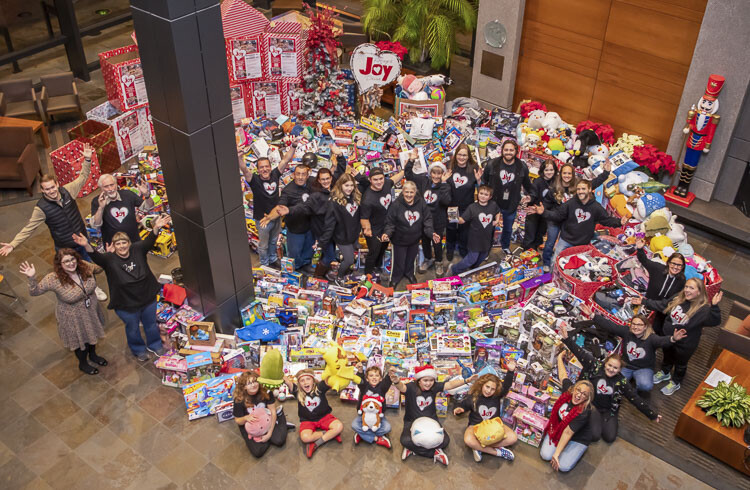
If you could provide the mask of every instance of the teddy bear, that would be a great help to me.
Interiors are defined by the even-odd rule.
[[[527,123],[531,129],[538,130],[543,129],[542,123],[546,115],[544,111],[540,110],[535,110],[530,112],[528,118]]]
[[[564,124],[561,118],[558,113],[550,111],[544,117],[541,123],[541,127],[544,129],[547,134],[551,134],[556,131]]]

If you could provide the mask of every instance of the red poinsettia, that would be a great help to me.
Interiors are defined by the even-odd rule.
[[[608,145],[614,144],[616,140],[613,128],[609,125],[587,120],[584,121],[580,122],[576,128],[576,133],[580,134],[583,130],[590,129],[594,131],[598,135],[602,142]]]
[[[384,41],[380,41],[374,44],[381,50],[394,52],[402,61],[409,50],[399,42]]]
[[[547,108],[545,104],[537,101],[532,101],[521,104],[520,108],[521,114],[523,119],[526,119],[529,115],[529,113],[535,110],[541,110],[547,113]]]
[[[634,146],[631,157],[634,162],[648,170],[654,176],[658,178],[665,173],[671,175],[676,171],[676,163],[670,155],[664,152],[659,151],[656,147],[650,144],[644,144],[646,145]]]

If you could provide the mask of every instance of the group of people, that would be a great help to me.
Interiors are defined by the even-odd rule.
[[[24,260],[19,271],[28,278],[30,295],[35,296],[51,291],[57,297],[56,314],[59,335],[64,347],[75,353],[80,371],[92,375],[98,374],[100,367],[108,366],[107,360],[96,353],[96,344],[105,334],[106,314],[100,303],[108,299],[106,293],[97,286],[95,275],[104,272],[109,286],[109,308],[124,322],[127,342],[131,352],[139,361],[149,360],[149,352],[159,356],[165,354],[156,320],[157,296],[160,286],[148,264],[147,254],[153,247],[161,229],[171,221],[167,215],[154,216],[149,234],[142,240],[139,231],[139,217],[149,212],[154,206],[148,182],[140,181],[135,184],[138,193],[119,188],[115,176],[103,173],[98,181],[101,192],[91,203],[91,227],[100,230],[105,252],[95,251],[90,243],[85,222],[81,215],[76,198],[90,176],[93,148],[86,144],[83,151],[84,160],[80,174],[70,183],[60,186],[55,175],[43,175],[40,181],[42,196],[38,201],[27,224],[10,243],[1,243],[0,255],[7,256],[31,236],[39,226],[46,223],[54,243],[53,271],[38,280],[35,265]]]
[[[342,282],[351,271],[361,232],[367,244],[364,272],[375,276],[380,268],[380,280],[396,289],[403,278],[415,284],[415,262],[421,248],[424,259],[416,272],[425,273],[433,267],[436,275],[459,274],[478,266],[488,257],[493,245],[495,227],[501,226],[500,246],[509,255],[513,225],[520,205],[529,203],[524,248],[536,248],[544,242],[543,267],[549,272],[553,255],[568,247],[589,243],[594,236],[596,225],[619,226],[628,220],[610,217],[602,206],[594,199],[592,191],[608,178],[610,167],[608,161],[602,173],[592,181],[576,178],[573,165],[565,164],[559,171],[553,162],[547,161],[542,168],[540,177],[532,184],[527,166],[519,157],[517,143],[511,139],[503,141],[500,157],[490,160],[483,169],[474,159],[468,145],[459,144],[447,165],[435,161],[425,169],[415,170],[417,154],[414,150],[403,170],[387,178],[381,168],[372,168],[367,176],[349,170],[341,149],[335,145],[329,146],[336,161],[335,169],[317,168],[317,155],[307,152],[295,168],[292,181],[281,190],[281,175],[297,149],[293,144],[273,171],[267,158],[259,158],[256,164],[257,172],[250,171],[240,156],[240,168],[253,194],[253,210],[259,237],[258,253],[261,265],[279,265],[277,245],[283,216],[286,229],[287,256],[293,259],[295,270],[322,278],[328,273],[333,262],[339,262],[337,274],[331,280]],[[390,243],[392,247],[392,269],[389,281],[382,269],[384,253]],[[311,266],[316,245],[322,254],[315,268]],[[446,268],[442,259],[452,262],[457,250],[462,259]],[[402,186],[397,198],[394,189],[400,182]]]

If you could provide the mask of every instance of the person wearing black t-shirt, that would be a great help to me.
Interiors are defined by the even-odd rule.
[[[363,193],[360,214],[360,221],[367,245],[368,250],[365,262],[365,274],[374,274],[376,267],[382,267],[383,256],[387,248],[387,243],[383,243],[380,238],[383,233],[388,209],[393,202],[394,198],[393,194],[394,180],[386,178],[382,168],[375,168],[370,171],[369,178],[369,185]],[[399,181],[402,175],[400,171],[397,175]]]
[[[255,221],[259,240],[258,249],[259,261],[261,265],[279,267],[280,265],[277,250],[278,238],[280,233],[281,219],[273,219],[263,227],[259,222],[279,203],[281,177],[289,162],[293,157],[296,150],[296,145],[292,145],[284,155],[276,169],[272,169],[270,161],[267,157],[260,157],[256,163],[257,173],[253,173],[244,162],[244,156],[240,154],[239,163],[240,169],[253,195],[253,217]]]
[[[342,257],[336,279],[337,284],[342,285],[344,280],[355,260],[355,247],[359,239],[360,231],[360,213],[361,195],[354,177],[347,173],[338,179],[332,190],[325,217],[325,224],[322,236],[318,238],[319,245],[324,251],[331,242],[335,243]]]
[[[310,274],[313,272],[311,265],[314,240],[311,230],[310,220],[306,215],[287,216],[284,221],[287,229],[287,255],[294,259],[294,269]],[[294,169],[293,180],[282,189],[279,205],[289,208],[308,200],[312,192],[308,183],[309,167],[300,164]],[[277,206],[260,221],[263,227],[267,222],[281,216],[278,212],[279,206]]]
[[[391,367],[387,377],[383,377],[381,370],[378,366],[370,366],[366,371],[361,382],[358,386],[360,392],[358,403],[358,414],[361,414],[363,401],[366,399],[371,399],[377,401],[381,407],[387,393],[394,381],[398,383],[399,379],[395,372],[395,368]],[[389,439],[386,435],[391,431],[391,425],[383,414],[379,422],[379,426],[377,430],[363,430],[362,416],[355,416],[351,426],[355,432],[354,439],[355,446],[362,440],[370,444],[374,443],[389,449],[392,447]]]
[[[539,170],[539,175],[532,183],[534,190],[534,198],[529,204],[530,207],[542,203],[544,198],[552,191],[550,187],[557,177],[558,171],[555,161],[551,160],[545,160],[542,164]],[[530,249],[535,250],[544,242],[544,237],[547,230],[547,223],[540,214],[530,213],[526,216],[524,227],[524,238],[521,246],[526,250]]]
[[[501,225],[502,215],[499,208],[495,202],[491,201],[492,190],[489,186],[481,185],[477,194],[477,202],[473,203],[464,211],[459,219],[460,224],[465,224],[469,226],[469,236],[467,240],[467,252],[462,260],[455,264],[451,264],[448,269],[448,276],[457,275],[478,266],[488,257],[491,250],[495,227]]]
[[[451,188],[451,201],[450,206],[457,207],[459,216],[474,202],[474,195],[477,184],[481,179],[481,172],[467,144],[462,143],[457,146],[448,166],[448,170],[451,174],[448,182]],[[469,234],[469,226],[465,224],[452,223],[448,222],[446,230],[446,258],[449,263],[453,260],[454,252],[457,247],[461,256],[465,256],[468,252],[467,246]]]
[[[658,301],[672,298],[682,290],[686,282],[685,269],[685,257],[681,254],[676,252],[670,255],[665,266],[661,263],[649,259],[644,249],[646,243],[644,239],[640,238],[636,240],[637,252],[637,259],[648,272],[648,284],[644,296],[648,299]],[[666,316],[662,311],[655,311],[652,325],[655,332],[663,336],[663,326]]]
[[[482,183],[493,188],[493,196],[502,213],[503,221],[501,240],[501,247],[506,254],[510,254],[510,246],[512,231],[512,227],[516,217],[519,204],[529,202],[533,196],[533,188],[529,176],[528,168],[524,162],[518,158],[518,144],[513,140],[508,139],[503,142],[501,148],[502,156],[494,159],[487,163],[482,174]],[[522,186],[529,195],[522,199],[521,194]]]
[[[549,462],[555,471],[566,472],[571,471],[583,456],[589,445],[593,440],[590,421],[592,410],[590,406],[594,397],[594,388],[591,382],[586,380],[580,380],[574,385],[569,379],[565,379],[562,386],[564,391],[553,406],[547,425],[544,430],[545,435],[540,447],[540,457],[544,460]]]
[[[449,462],[448,458],[443,449],[449,445],[450,439],[447,433],[443,432],[443,440],[437,447],[425,448],[417,445],[412,441],[411,428],[414,421],[420,418],[427,417],[439,422],[436,409],[436,399],[441,392],[474,382],[478,378],[476,374],[465,380],[460,378],[445,382],[437,382],[437,372],[431,364],[415,368],[414,382],[406,384],[402,381],[395,385],[400,392],[405,394],[405,406],[403,430],[400,439],[401,444],[404,448],[402,452],[402,460],[407,459],[412,453],[428,458],[432,457],[435,461],[447,466]]]
[[[286,442],[288,428],[286,422],[286,418],[282,408],[276,401],[275,396],[259,383],[257,372],[245,372],[236,379],[234,392],[233,415],[243,439],[249,450],[254,457],[259,458],[267,451],[271,444],[281,448]],[[251,412],[255,409],[264,409],[269,411],[271,419],[270,427],[267,433],[256,440],[248,436],[245,426],[246,422],[251,422],[254,416]]]
[[[306,457],[311,458],[314,452],[322,445],[332,439],[342,442],[341,435],[343,423],[331,414],[332,410],[326,398],[326,393],[330,388],[324,381],[316,382],[312,369],[303,369],[296,374],[296,385],[292,384],[290,377],[284,380],[298,401],[298,413],[300,421],[300,439],[305,445]]]
[[[99,177],[98,184],[101,192],[97,199],[91,201],[91,227],[101,229],[103,244],[110,244],[116,232],[125,232],[133,243],[140,241],[138,225],[138,213],[145,213],[153,207],[154,203],[150,196],[148,183],[142,180],[137,185],[139,196],[127,189],[118,189],[116,178],[109,174],[104,174]]]
[[[133,244],[125,232],[119,232],[114,236],[111,244],[107,246],[107,253],[101,253],[94,250],[84,235],[73,234],[76,244],[85,248],[94,262],[105,270],[110,289],[110,301],[108,308],[113,310],[124,323],[127,342],[132,354],[141,362],[149,359],[147,350],[159,356],[165,353],[156,321],[156,299],[160,286],[149,267],[147,259],[148,252],[154,246],[160,229],[171,221],[167,215],[161,215],[154,220],[152,232],[142,241]],[[139,328],[141,323],[146,336],[145,343]]]
[[[504,439],[490,446],[482,446],[474,433],[474,427],[481,422],[501,416],[501,408],[502,400],[510,390],[515,376],[516,362],[508,359],[507,364],[508,370],[502,383],[502,387],[498,390],[501,381],[495,374],[486,374],[480,377],[470,389],[468,394],[458,405],[454,410],[454,416],[465,412],[469,412],[468,426],[464,434],[464,442],[471,449],[476,462],[481,462],[483,453],[503,458],[510,461],[514,461],[514,453],[506,448],[517,441],[517,436],[512,429],[505,427]]]

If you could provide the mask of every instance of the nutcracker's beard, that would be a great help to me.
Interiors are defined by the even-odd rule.
[[[718,110],[719,104],[719,100],[709,100],[702,97],[701,98],[698,103],[698,108],[699,110],[707,112],[711,114],[715,114]]]

